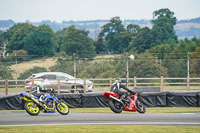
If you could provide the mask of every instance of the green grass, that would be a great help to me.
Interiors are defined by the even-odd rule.
[[[39,67],[43,67],[47,69],[47,70],[51,67],[55,65],[56,65],[57,58],[56,57],[46,58],[46,57],[44,58],[35,60],[23,62],[24,63],[20,63],[16,65],[16,64],[11,65],[10,68],[11,70],[15,72],[15,71],[17,67],[18,72],[18,76],[22,73],[26,71],[27,70],[34,68],[35,66]],[[13,78],[16,79],[16,73],[12,73]]]
[[[147,113],[200,113],[200,107],[154,107],[152,108],[147,108]]]
[[[151,108],[145,108],[147,109],[146,113],[200,113],[200,107],[155,107]],[[69,110],[71,111],[69,112],[74,112],[89,113],[111,113],[113,112],[109,109],[111,108],[73,108]],[[130,112],[124,111],[121,113],[132,113],[134,112]]]
[[[200,113],[200,107],[155,107],[151,108],[145,108],[147,109],[146,113]],[[114,113],[109,109],[111,108],[70,108],[70,112],[85,113]],[[0,110],[0,112],[26,112],[23,110]],[[130,112],[124,111],[121,113],[133,113],[135,112]]]
[[[143,126],[119,125],[82,125],[74,126],[76,125],[69,126],[71,125],[67,125],[63,126],[26,126],[4,127],[0,127],[0,133],[48,133],[80,133],[105,133],[122,133],[126,132],[135,133],[199,133],[200,131],[200,127],[198,126]]]

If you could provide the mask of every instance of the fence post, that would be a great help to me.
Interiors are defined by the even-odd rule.
[[[84,94],[86,91],[86,79],[84,77]]]
[[[60,95],[60,79],[56,79],[58,80],[58,84],[57,89],[57,91],[58,89],[57,94]]]
[[[187,91],[191,90],[190,89],[190,78],[191,77],[187,76]]]
[[[160,88],[161,90],[159,91],[163,92],[164,90],[164,77],[162,75],[160,78]]]
[[[187,91],[189,91],[190,87],[190,59],[189,52],[188,50],[187,57]]]
[[[134,80],[134,88],[138,87],[137,86],[137,80],[135,75]]]
[[[110,89],[112,86],[112,78],[111,76],[109,80],[110,85]]]
[[[8,79],[6,79],[5,82],[5,92],[7,96],[8,94]]]

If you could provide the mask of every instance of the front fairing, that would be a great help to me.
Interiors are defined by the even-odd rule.
[[[124,108],[124,111],[137,111],[135,103],[133,99],[129,97],[128,99],[130,100],[130,104]]]
[[[21,93],[20,95],[24,100],[28,101],[32,101],[31,97],[32,98],[39,100],[39,97],[32,95],[34,94],[28,93]]]
[[[44,101],[48,101],[46,100],[53,99],[54,100],[56,104],[61,102],[56,96],[49,94],[45,94],[45,96],[43,100]]]
[[[105,92],[104,91],[103,96],[109,100],[113,99],[109,97],[111,96],[110,95],[117,97],[121,97],[119,95],[113,92]]]
[[[129,105],[125,107],[124,111],[137,111],[136,104],[135,104],[138,98],[138,94],[137,93],[133,95],[130,95],[128,99],[130,100],[130,104]]]

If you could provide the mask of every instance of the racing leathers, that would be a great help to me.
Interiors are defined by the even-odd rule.
[[[134,94],[135,94],[135,92],[127,88],[126,86],[122,85],[120,81],[116,81],[112,86],[111,88],[111,92],[118,93],[116,94],[120,95],[120,99],[123,100],[125,100],[127,98],[128,94],[128,92]],[[121,87],[122,88],[125,90],[127,91],[120,91]]]

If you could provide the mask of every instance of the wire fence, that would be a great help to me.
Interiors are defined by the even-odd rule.
[[[9,79],[9,88],[20,88],[24,89],[23,82],[26,79],[33,73],[37,73],[42,71],[34,70],[35,67],[45,68],[45,71],[52,72],[63,72],[79,78],[93,79],[94,83],[95,83],[94,88],[98,88],[95,90],[108,90],[110,85],[104,86],[101,85],[106,84],[110,84],[109,77],[116,78],[122,77],[123,78],[127,77],[127,66],[128,68],[129,86],[134,87],[134,77],[138,78],[137,79],[137,86],[150,87],[161,87],[160,84],[162,84],[160,80],[163,75],[164,79],[164,91],[174,91],[169,88],[180,88],[179,90],[189,91],[193,91],[198,90],[199,86],[200,69],[200,53],[177,53],[165,55],[158,53],[151,53],[153,54],[141,55],[135,55],[135,60],[131,60],[127,58],[125,54],[110,55],[98,55],[93,58],[82,58],[75,56],[60,56],[62,55],[52,57],[40,56],[11,56],[3,61],[2,59],[0,66],[3,64],[8,68],[11,73],[11,78],[1,78],[1,75],[6,75],[8,72],[1,70],[0,79],[4,80]],[[0,82],[4,87],[0,87],[4,95],[5,93],[5,83]],[[188,81],[190,85],[190,89],[188,89]],[[177,84],[170,84],[174,82]],[[128,60],[128,66],[126,65]],[[126,83],[125,79],[123,83]],[[14,85],[14,87],[10,86],[10,85]],[[3,69],[2,66],[0,69]]]
[[[156,78],[138,78],[136,77],[132,78],[128,78],[128,87],[136,91],[143,92],[162,92],[166,91],[175,92],[189,92],[200,91],[200,78],[188,78],[190,77],[184,78],[171,78],[160,76],[162,77]],[[107,78],[83,79],[83,80],[82,84],[74,82],[72,85],[71,83],[69,88],[68,84],[66,87],[66,84],[62,84],[64,80],[55,79],[57,80],[51,80],[47,81],[51,84],[45,85],[44,84],[44,88],[51,88],[53,87],[56,91],[57,94],[66,93],[88,93],[88,86],[87,81],[88,80],[92,81],[92,85],[93,85],[92,89],[89,93],[95,93],[99,92],[110,91],[110,89],[116,78],[115,78],[109,77],[111,78]],[[13,95],[21,93],[21,92],[30,91],[30,88],[36,85],[35,83],[39,80],[32,80],[30,85],[29,83],[29,88],[27,88],[27,84],[26,80],[9,80],[5,79],[7,80],[0,80],[0,95],[2,96],[9,95]],[[126,81],[125,83],[126,78],[121,78],[122,82],[122,84],[126,85]],[[74,86],[76,87],[71,87]]]

